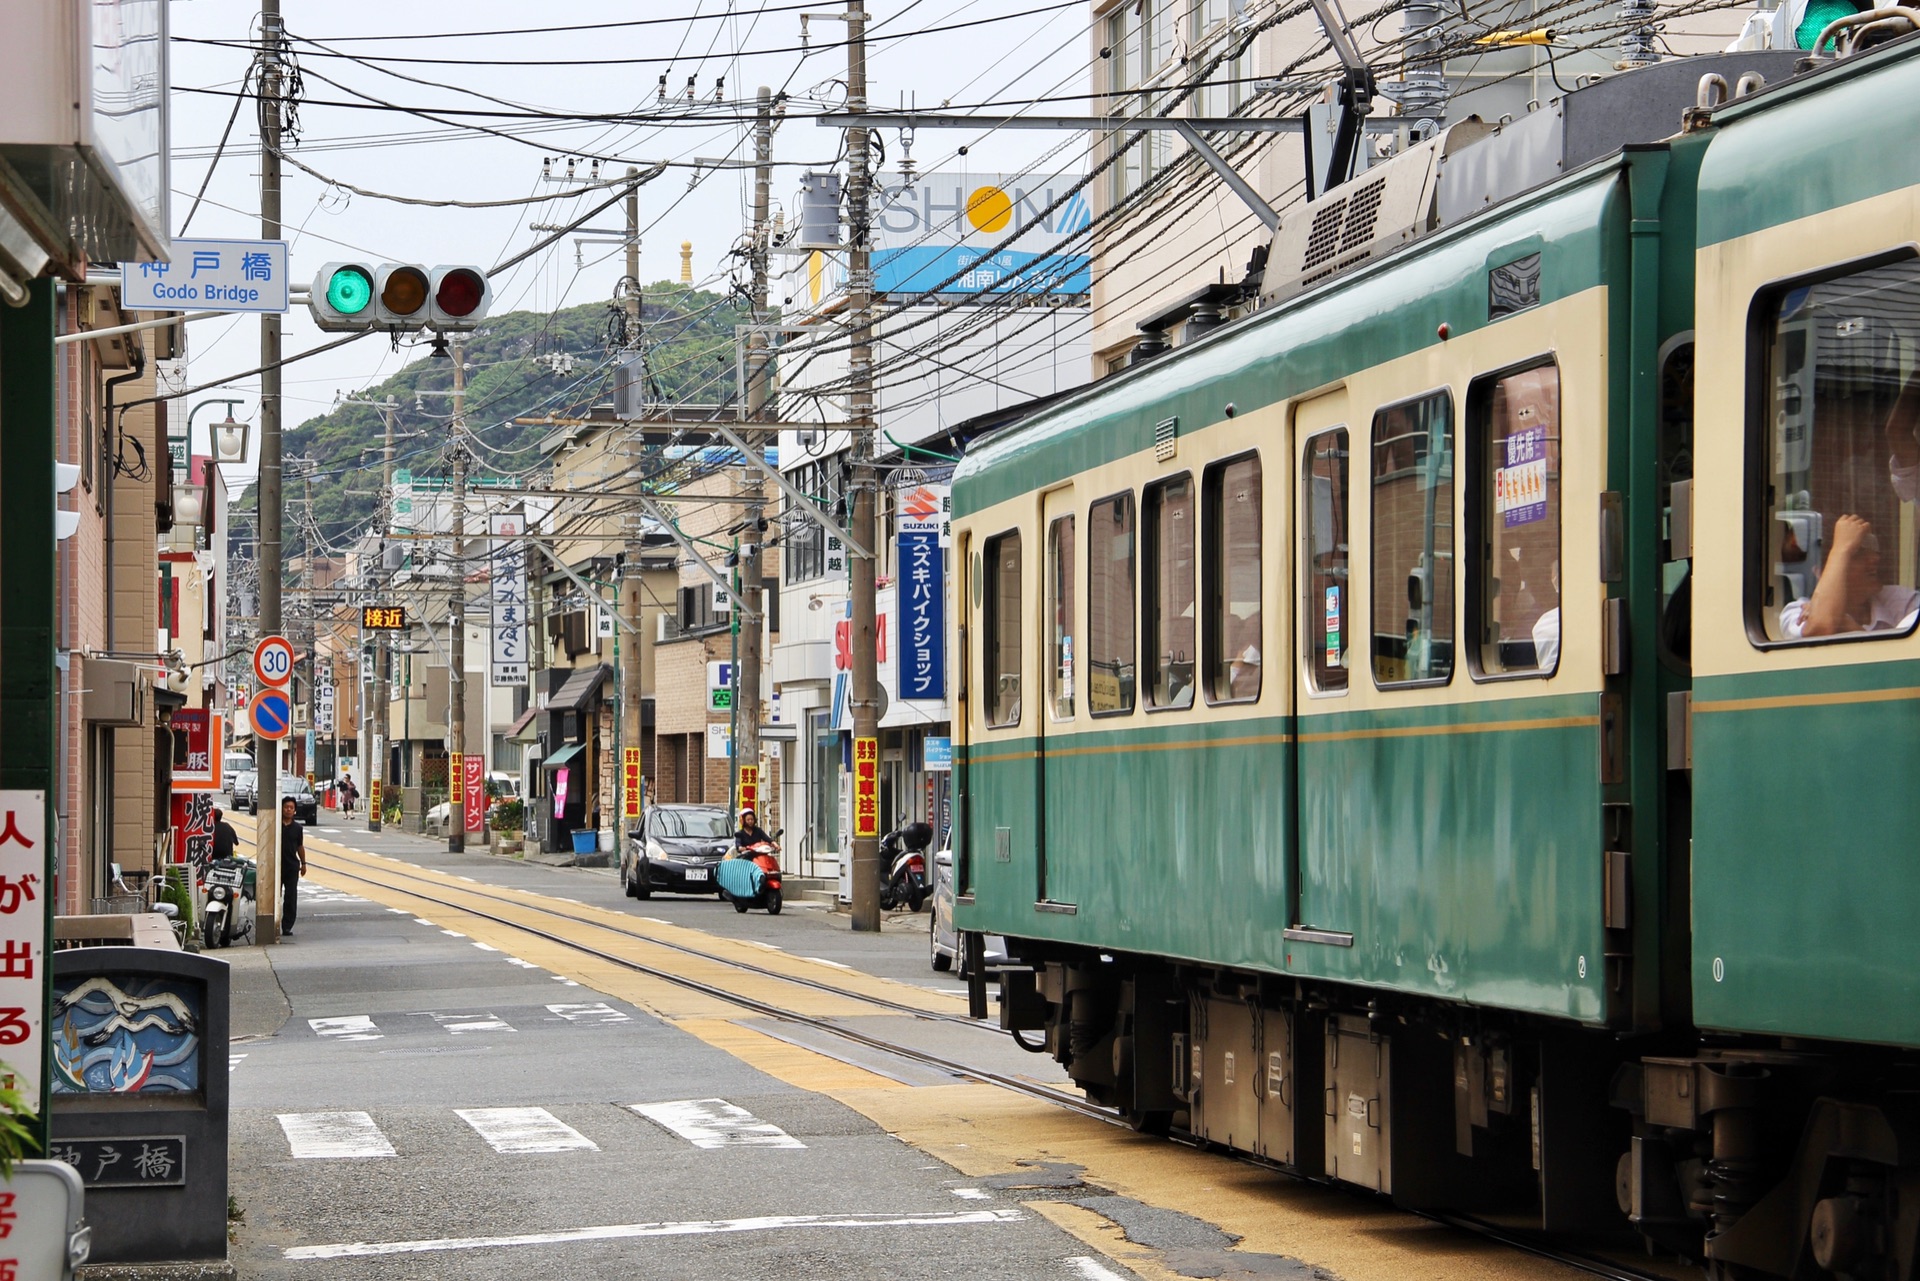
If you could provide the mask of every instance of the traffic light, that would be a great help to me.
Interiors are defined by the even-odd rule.
[[[1773,12],[1772,48],[1781,49],[1798,49],[1812,51],[1821,32],[1835,20],[1870,10],[1874,7],[1872,0],[1788,0]]]
[[[490,283],[482,269],[464,265],[427,267],[400,263],[330,262],[322,266],[311,284],[307,305],[318,328],[326,332],[413,331],[428,329],[446,333],[474,329],[486,318],[491,299]]]

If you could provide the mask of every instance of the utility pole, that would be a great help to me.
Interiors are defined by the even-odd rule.
[[[736,700],[735,763],[758,767],[761,759],[760,726],[763,718],[761,696],[766,620],[761,591],[765,488],[760,471],[749,466],[748,506],[740,554],[740,650]],[[746,404],[749,424],[764,420],[769,391],[766,341],[772,130],[771,88],[762,85],[758,90],[755,129],[755,177],[751,250],[753,326],[748,338]],[[750,426],[743,435],[755,451],[764,451],[764,433]]]
[[[630,625],[624,637],[616,624],[613,641],[620,656],[618,745],[622,750],[614,756],[615,777],[619,780],[612,823],[616,859],[622,855],[627,837],[627,812],[630,802],[626,795],[625,749],[642,747],[641,570],[640,559],[644,542],[644,518],[634,513],[634,535],[621,562],[616,584],[617,599],[614,606]],[[639,349],[642,317],[639,271],[640,236],[638,184],[639,169],[629,166],[625,174],[631,182],[626,193],[626,347],[631,352]],[[638,444],[638,428],[633,429]]]
[[[452,450],[453,481],[452,552],[454,565],[452,605],[450,618],[449,731],[450,777],[448,851],[462,852],[465,844],[465,762],[466,740],[464,609],[466,572],[464,540],[468,457],[465,442],[464,404],[465,396],[465,342],[457,339],[453,347]]]
[[[368,830],[373,833],[382,830],[384,799],[391,678],[391,649],[387,629],[375,630],[375,677],[372,716],[373,730],[366,771],[368,782]],[[386,544],[392,532],[391,526],[396,400],[390,394],[381,408],[384,424],[383,466],[380,493],[380,562],[375,571],[384,577]]]
[[[877,515],[873,409],[872,278],[869,237],[870,181],[870,134],[865,126],[848,129],[848,321],[851,332],[849,418],[854,466],[851,535],[866,556],[855,550],[851,564],[852,690],[855,784],[851,925],[855,931],[876,932],[880,929],[877,811],[863,816],[858,790],[863,742],[875,749],[869,766],[876,771],[880,690],[878,682],[876,596]],[[849,0],[847,10],[849,64],[846,112],[861,113],[868,109],[865,46],[867,16],[863,0]]]
[[[260,406],[260,462],[257,495],[258,519],[259,635],[278,635],[282,625],[282,501],[281,376],[282,327],[280,314],[266,311],[260,318],[261,397]],[[281,141],[283,81],[281,59],[283,35],[280,0],[262,0],[262,39],[258,103],[261,144],[261,238],[270,241],[281,238]],[[280,941],[280,872],[278,775],[279,745],[263,742],[265,761],[256,760],[256,852],[259,911],[257,936],[263,945]]]

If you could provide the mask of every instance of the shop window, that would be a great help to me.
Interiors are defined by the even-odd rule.
[[[1135,658],[1134,497],[1129,492],[1093,503],[1089,512],[1088,543],[1088,592],[1087,705],[1094,716],[1131,712],[1135,701]]]
[[[1550,676],[1558,667],[1561,632],[1561,442],[1558,370],[1550,362],[1477,380],[1468,393],[1476,459],[1474,503],[1482,546],[1474,610],[1478,638],[1475,660],[1479,674],[1489,676]]]
[[[1144,500],[1147,652],[1154,666],[1148,696],[1150,707],[1179,708],[1192,706],[1196,674],[1197,641],[1196,624],[1196,546],[1194,488],[1191,476],[1185,475],[1148,486]]]
[[[1444,391],[1380,410],[1373,419],[1369,469],[1372,501],[1370,627],[1373,672],[1376,685],[1444,684],[1450,679],[1454,657],[1452,398]]]
[[[1348,685],[1346,665],[1350,603],[1349,438],[1345,427],[1315,435],[1308,443],[1303,474],[1302,508],[1307,514],[1305,582],[1308,588],[1303,606],[1304,650],[1311,687],[1320,692],[1344,691]]]
[[[1248,701],[1260,696],[1263,652],[1261,554],[1261,471],[1258,457],[1251,455],[1210,466],[1205,474],[1205,506],[1207,522],[1205,588],[1208,621],[1205,635],[1206,677],[1209,701]]]
[[[1021,713],[1021,538],[1016,530],[988,540],[985,545],[985,630],[987,641],[985,650],[989,726],[1006,727],[1019,724]]]
[[[1920,565],[1916,565],[1916,485],[1920,464],[1920,259],[1908,256],[1778,290],[1760,300],[1756,335],[1762,382],[1751,402],[1758,411],[1749,445],[1760,482],[1763,520],[1753,532],[1754,590],[1750,629],[1757,643],[1875,639],[1910,633],[1920,610]]]

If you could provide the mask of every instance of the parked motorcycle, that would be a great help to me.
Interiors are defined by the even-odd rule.
[[[230,945],[235,939],[251,937],[255,926],[255,902],[256,888],[253,876],[254,865],[246,860],[229,857],[213,861],[203,876],[206,893],[204,930],[205,944],[208,949]]]
[[[781,870],[777,859],[778,847],[770,840],[737,849],[715,865],[714,874],[720,893],[731,901],[736,911],[743,914],[751,908],[763,908],[770,915],[779,915],[783,906]]]
[[[925,823],[908,823],[888,834],[882,841],[879,860],[881,872],[880,905],[883,910],[890,910],[903,904],[917,914],[932,890],[925,854],[935,835],[932,826]]]

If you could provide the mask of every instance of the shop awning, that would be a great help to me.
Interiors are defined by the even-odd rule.
[[[531,743],[538,741],[538,732],[534,724],[539,709],[530,706],[513,724],[505,736],[510,742]]]
[[[544,758],[542,765],[543,769],[552,770],[566,765],[581,754],[584,744],[568,744],[551,756]]]
[[[597,665],[593,667],[576,670],[548,700],[546,711],[576,711],[582,709],[591,699],[610,672],[610,668],[604,665]]]

